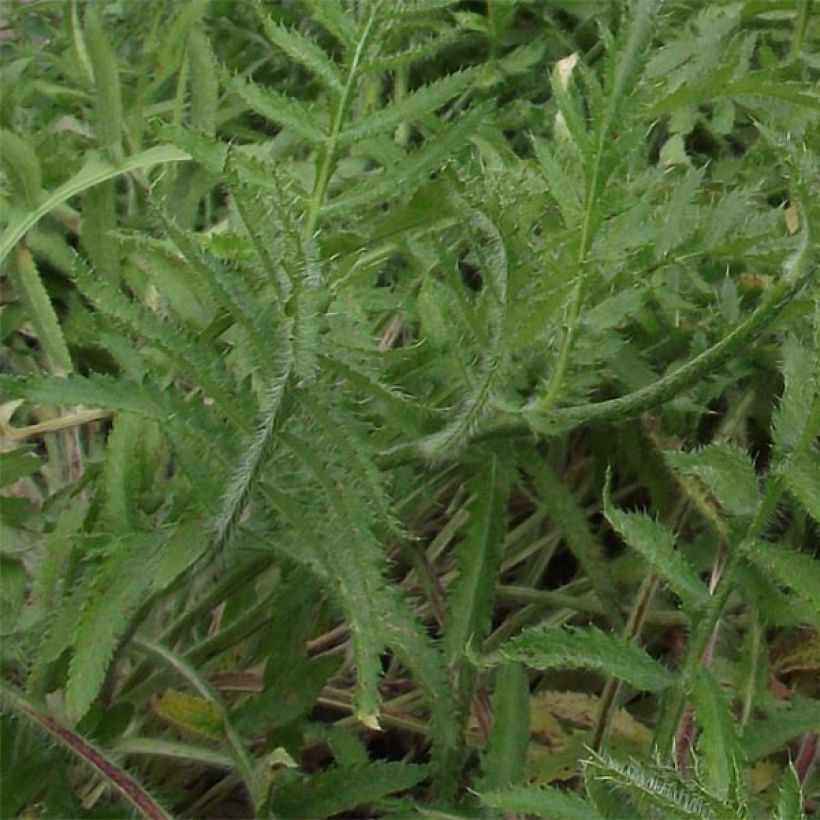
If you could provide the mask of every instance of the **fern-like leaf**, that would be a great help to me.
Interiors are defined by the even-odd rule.
[[[451,99],[474,83],[478,73],[477,69],[469,68],[445,76],[402,97],[386,107],[365,116],[360,121],[346,127],[340,134],[340,145],[346,145],[370,137],[388,132],[403,124],[407,124],[433,113]]]
[[[464,217],[473,237],[472,245],[486,280],[487,313],[489,326],[487,348],[482,355],[476,380],[476,384],[462,409],[454,421],[429,437],[421,443],[420,449],[427,458],[434,459],[441,453],[457,451],[465,445],[489,410],[497,379],[503,367],[504,358],[502,346],[507,310],[508,278],[508,259],[503,240],[496,226],[481,212],[468,206],[465,202],[457,201],[457,209]]]
[[[231,540],[248,499],[271,446],[272,439],[281,428],[290,410],[289,392],[292,388],[292,363],[286,360],[279,375],[266,390],[257,431],[245,451],[240,462],[235,469],[224,495],[221,510],[213,523],[214,539],[214,552],[221,552],[227,547]]]
[[[334,96],[341,95],[343,88],[343,81],[335,64],[327,55],[323,49],[307,36],[294,29],[290,29],[276,22],[261,10],[261,6],[256,4],[257,11],[262,21],[265,35],[269,41],[280,49],[292,60],[299,63],[309,70],[325,87]]]
[[[227,79],[227,83],[233,92],[253,111],[278,126],[286,128],[309,144],[317,147],[323,144],[326,138],[326,133],[309,108],[303,103],[291,97],[278,93],[272,89],[260,86],[248,78],[235,77]]]
[[[394,166],[385,169],[380,173],[375,173],[358,185],[335,197],[325,204],[322,209],[323,215],[354,216],[366,207],[396,197],[398,193],[406,197],[422,184],[428,175],[438,169],[459,148],[464,145],[477,128],[488,111],[479,105],[454,122],[443,127],[438,134]]]

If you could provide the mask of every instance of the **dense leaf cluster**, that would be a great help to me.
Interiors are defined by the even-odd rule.
[[[225,0],[47,0],[4,7],[0,115],[2,307],[1,544],[3,816],[382,816],[707,817],[800,816],[817,781],[820,469],[820,306],[816,256],[820,171],[819,20],[810,3],[685,1]]]

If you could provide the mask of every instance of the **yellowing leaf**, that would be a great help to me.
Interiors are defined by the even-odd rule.
[[[572,726],[580,728],[591,728],[596,721],[599,705],[599,697],[590,694],[575,692],[564,692],[548,690],[532,695],[530,703],[532,732],[541,732],[545,726],[549,726],[556,719],[568,723]],[[638,721],[625,709],[620,709],[615,713],[612,724],[612,732],[619,735],[624,739],[645,747],[650,743],[652,734],[649,728]]]
[[[224,736],[222,715],[218,707],[212,702],[200,697],[194,696],[175,690],[169,689],[154,703],[154,710],[156,714],[178,728],[214,740],[221,740]]]

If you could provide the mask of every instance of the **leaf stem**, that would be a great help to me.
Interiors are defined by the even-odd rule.
[[[775,508],[783,487],[783,482],[778,474],[770,477],[758,508],[744,535],[730,550],[725,566],[703,615],[695,628],[687,646],[686,654],[676,677],[674,686],[670,689],[658,720],[653,745],[661,760],[669,758],[672,753],[679,722],[690,690],[729,597],[735,586],[735,575],[743,557],[746,547],[754,542],[761,534]]]
[[[312,237],[316,229],[321,209],[324,203],[329,183],[335,167],[339,140],[348,111],[350,107],[362,57],[369,41],[380,3],[376,3],[371,9],[363,28],[351,61],[346,82],[336,109],[332,126],[322,155],[309,202],[304,224],[304,236]]]
[[[171,817],[137,781],[115,763],[105,756],[103,752],[74,731],[58,722],[41,710],[20,693],[3,681],[0,681],[0,695],[13,711],[33,723],[94,770],[103,778],[123,797],[136,808],[140,815],[151,820],[170,820]]]

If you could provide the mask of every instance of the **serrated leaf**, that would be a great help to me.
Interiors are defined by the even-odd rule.
[[[538,788],[523,787],[493,790],[478,790],[478,797],[484,805],[507,814],[533,815],[551,820],[600,820],[602,816],[596,810],[594,805],[573,792],[552,787],[543,786]]]
[[[493,726],[489,741],[481,761],[482,774],[477,786],[479,792],[505,788],[520,782],[524,776],[526,755],[529,742],[529,689],[527,673],[519,663],[503,664],[497,671],[493,703]]]
[[[250,109],[261,116],[279,126],[290,129],[293,133],[315,146],[321,146],[326,138],[326,134],[306,105],[302,102],[266,87],[260,86],[248,78],[234,77],[228,80],[229,86]]]
[[[744,97],[758,97],[779,100],[812,110],[820,110],[820,98],[815,94],[807,92],[805,85],[785,81],[776,77],[775,73],[768,70],[750,72],[736,81],[731,79],[731,70],[727,68],[712,73],[706,82],[686,84],[650,107],[647,115],[654,117],[671,112],[679,108],[727,98],[742,101]]]
[[[17,246],[14,263],[10,268],[10,277],[21,301],[26,307],[27,317],[31,322],[37,334],[38,341],[46,354],[51,370],[60,376],[73,372],[73,363],[55,311],[48,294],[43,284],[34,258],[26,247]]]
[[[790,459],[784,471],[785,483],[794,497],[801,503],[816,522],[820,523],[820,457],[815,450],[808,450],[797,457]]]
[[[563,218],[565,227],[570,230],[579,223],[581,212],[581,198],[580,181],[572,177],[570,172],[563,167],[546,140],[533,137],[533,144],[535,155],[548,186],[551,194],[559,209]]]
[[[586,764],[592,777],[624,792],[639,803],[651,806],[662,813],[662,817],[711,820],[716,816],[715,808],[719,808],[726,818],[737,816],[730,805],[722,803],[705,792],[692,780],[684,780],[675,770],[642,764],[633,760],[622,762],[609,757],[597,755]]]
[[[740,518],[747,519],[753,515],[759,502],[759,492],[758,481],[754,466],[747,453],[729,444],[712,444],[698,451],[690,453],[667,453],[667,459],[672,466],[685,474],[694,475],[703,481],[724,509],[729,513]]]
[[[792,763],[784,769],[779,786],[777,802],[774,816],[775,820],[802,820],[806,816],[803,807],[803,798],[800,781]]]
[[[274,810],[278,816],[298,818],[326,817],[343,813],[349,813],[358,806],[365,806],[390,794],[411,788],[428,776],[428,770],[424,766],[392,762],[375,762],[363,767],[334,768],[279,785],[274,794]]]
[[[816,356],[793,336],[788,336],[784,342],[782,351],[784,386],[782,397],[773,413],[772,422],[772,436],[776,459],[782,459],[790,453],[798,443],[810,418],[817,387],[817,363]]]
[[[334,215],[354,214],[367,206],[401,195],[407,197],[425,181],[426,176],[438,168],[459,148],[466,142],[476,129],[486,113],[486,108],[476,107],[454,123],[449,123],[434,137],[425,142],[423,146],[408,155],[406,159],[380,173],[372,174],[361,183],[332,199],[322,207],[322,213],[327,216]]]
[[[479,69],[469,68],[445,76],[417,89],[379,110],[367,113],[357,122],[344,129],[339,137],[340,145],[346,145],[365,138],[390,131],[401,125],[408,124],[427,115],[433,114],[448,101],[475,82]]]
[[[448,616],[443,637],[445,654],[452,663],[472,640],[479,646],[489,627],[504,530],[504,518],[509,482],[495,456],[490,456],[482,470],[467,484],[471,496],[466,536],[457,549],[459,576],[449,597]]]
[[[317,43],[295,29],[288,28],[276,22],[259,8],[259,12],[263,23],[263,29],[268,40],[283,51],[294,61],[300,63],[306,68],[330,91],[337,96],[343,89],[343,82],[337,67],[321,47]]]
[[[121,162],[123,154],[122,146],[123,112],[117,57],[108,39],[100,18],[100,9],[93,4],[86,7],[85,30],[85,38],[94,79],[95,103],[95,130],[98,142],[112,162]]]
[[[689,609],[696,610],[704,606],[709,596],[706,588],[683,555],[676,547],[673,536],[663,525],[642,513],[629,513],[618,510],[612,504],[608,474],[603,496],[605,516],[616,531],[623,537],[627,544],[641,554],[654,570]]]
[[[93,374],[88,377],[73,375],[64,379],[49,377],[35,377],[27,379],[19,379],[7,376],[0,376],[0,385],[7,396],[18,396],[32,402],[54,406],[64,406],[80,404],[125,410],[156,418],[163,418],[163,411],[158,395],[140,385],[123,380]]]
[[[5,169],[7,178],[17,194],[30,207],[36,207],[41,195],[42,180],[39,161],[36,153],[30,143],[15,133],[6,129],[0,129],[0,161]]]
[[[763,540],[759,540],[747,545],[745,555],[762,570],[765,577],[786,585],[820,612],[820,563],[813,557],[798,550],[783,542],[775,543]]]
[[[156,537],[145,534],[125,536],[101,567],[85,599],[73,642],[74,651],[70,662],[65,696],[66,712],[76,722],[84,716],[102,688],[114,652],[132,617],[136,612],[151,584],[150,568],[138,561],[138,556],[150,552],[155,545]]]
[[[247,444],[241,458],[234,469],[223,496],[220,509],[213,522],[214,539],[213,548],[217,553],[227,548],[233,537],[244,509],[271,448],[273,439],[288,417],[291,408],[290,393],[292,386],[292,362],[286,361],[281,364],[281,371],[275,380],[266,387],[260,416],[255,434]]]
[[[508,660],[517,661],[536,669],[589,669],[624,680],[637,688],[652,691],[660,691],[670,686],[674,679],[673,674],[638,647],[594,627],[557,629],[546,626],[538,626],[526,630],[506,643],[487,660],[492,661],[495,656]]]
[[[728,700],[707,668],[700,668],[692,693],[696,720],[700,730],[697,747],[700,757],[699,767],[705,784],[710,791],[721,799],[727,799],[738,789],[737,776],[743,762],[742,749],[732,717]]]

